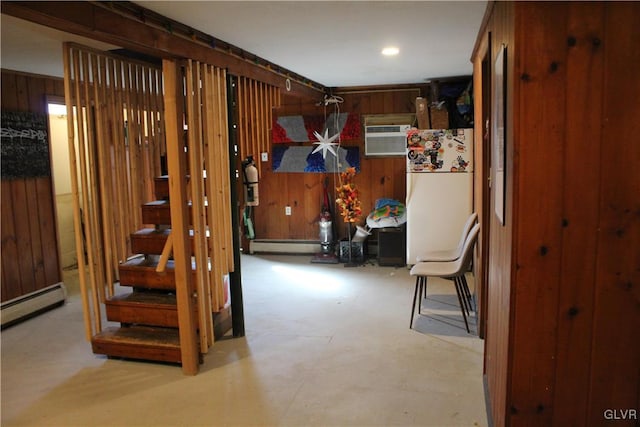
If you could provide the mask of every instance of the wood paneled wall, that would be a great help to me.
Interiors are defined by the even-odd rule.
[[[506,104],[507,111],[506,124],[506,180],[505,225],[501,224],[494,212],[495,194],[491,193],[488,197],[483,197],[478,193],[475,199],[476,203],[483,202],[490,202],[489,209],[475,208],[480,213],[489,212],[488,218],[481,217],[482,227],[489,232],[482,234],[489,238],[486,293],[487,307],[482,307],[486,323],[485,346],[485,377],[488,394],[491,403],[489,416],[497,427],[505,424],[505,414],[507,403],[509,345],[511,290],[511,266],[512,246],[511,238],[514,225],[513,203],[515,192],[514,187],[514,148],[513,103],[509,97]],[[513,93],[514,60],[513,62],[513,2],[496,2],[488,30],[492,36],[480,35],[487,38],[490,74],[484,77],[490,81],[494,71],[494,63],[499,47],[504,43],[507,47],[507,93]],[[476,134],[476,141],[485,144],[478,152],[491,153],[490,137],[485,140],[479,139],[481,134]],[[481,91],[484,85],[476,85],[476,104],[482,101]],[[483,56],[476,59],[476,71],[482,67]],[[481,103],[489,106],[488,116],[491,114],[491,103]],[[484,175],[488,176],[491,171],[485,171]],[[483,188],[476,188],[478,192]]]
[[[637,410],[640,393],[640,335],[636,329],[640,322],[640,248],[640,178],[636,168],[628,167],[629,159],[640,159],[640,107],[637,102],[640,91],[636,76],[640,70],[640,32],[631,29],[640,19],[640,3],[586,2],[495,2],[486,31],[491,33],[493,59],[500,44],[508,45],[507,154],[508,169],[506,227],[498,224],[494,214],[491,220],[485,372],[493,425],[563,426],[568,425],[603,425],[616,409],[617,425],[635,425],[637,419],[621,419],[622,410]]]
[[[2,302],[39,290],[62,281],[58,251],[54,195],[51,176],[39,178],[1,180],[2,285],[1,290]],[[47,113],[46,95],[64,96],[63,80],[59,79],[2,70],[2,84],[1,107],[3,111],[11,111]]]
[[[262,164],[260,180],[260,205],[254,209],[255,219],[255,231],[257,239],[277,239],[318,240],[319,234],[318,221],[323,201],[323,183],[327,178],[330,201],[336,200],[334,191],[336,176],[332,173],[325,174],[315,173],[275,173],[271,170],[271,152],[268,165]],[[364,132],[362,132],[361,139],[341,142],[343,146],[358,146],[360,150],[361,170],[356,176],[354,182],[358,188],[363,210],[363,217],[359,224],[364,226],[366,217],[373,207],[376,199],[384,197],[405,201],[405,158],[401,157],[368,158],[364,156]],[[404,88],[396,90],[389,90],[335,93],[345,100],[340,106],[340,112],[355,113],[361,116],[369,114],[415,113],[415,98],[420,96],[420,88]],[[317,99],[305,99],[283,96],[282,107],[274,111],[274,117],[299,114],[320,115],[334,113],[333,107],[316,106]],[[342,220],[338,212],[334,212],[334,223],[340,237],[346,236],[347,225]],[[285,206],[292,206],[292,216],[285,216]]]

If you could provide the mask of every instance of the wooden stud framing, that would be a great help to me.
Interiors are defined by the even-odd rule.
[[[260,177],[262,173],[262,167],[260,159],[261,153],[269,151],[270,143],[270,133],[273,118],[272,109],[280,106],[280,91],[277,87],[243,77],[239,77],[238,82],[238,108],[240,112],[239,141],[240,154],[242,158],[252,154]]]
[[[165,94],[166,134],[169,141],[167,148],[172,229],[174,248],[175,279],[181,353],[183,373],[194,376],[198,371],[199,349],[196,332],[197,324],[195,317],[195,304],[193,296],[193,290],[190,253],[191,249],[188,230],[188,197],[184,178],[187,172],[186,161],[182,139],[181,121],[176,107],[182,99],[182,77],[179,66],[175,61],[163,60],[163,72],[165,79]]]
[[[65,95],[69,116],[74,120],[68,120],[69,142],[76,242],[87,339],[101,330],[100,303],[113,294],[113,284],[117,279],[117,266],[131,255],[129,235],[141,225],[140,205],[153,199],[152,187],[142,185],[144,180],[157,174],[159,159],[144,161],[142,151],[143,136],[157,131],[148,128],[154,124],[144,118],[151,114],[156,117],[155,124],[163,119],[163,107],[157,102],[158,96],[160,70],[118,58],[106,53],[72,43],[65,43],[63,50],[65,77]],[[144,101],[151,87],[142,83],[146,78],[155,79],[153,96],[156,100],[155,108]],[[153,140],[153,144],[160,145],[164,143],[161,135]],[[129,135],[124,134],[126,119]]]
[[[112,222],[103,220],[102,222],[102,238],[104,250],[105,269],[107,289],[107,296],[112,296],[114,293],[114,285],[115,279],[114,275],[117,265],[117,261],[114,256],[113,249],[113,226]],[[97,144],[97,148],[99,183],[101,200],[100,200],[102,219],[111,218],[113,213],[109,202],[111,193],[111,187],[107,185],[108,181],[108,177],[104,168],[107,163],[108,153],[106,150],[106,144]],[[96,123],[96,135],[99,140],[104,140],[106,135],[104,114],[102,114],[103,106],[100,102],[94,103]],[[98,59],[95,55],[91,57],[92,81],[99,81],[99,74]],[[93,84],[93,88],[94,92],[93,96],[95,100],[103,99],[107,89],[102,85]],[[109,260],[116,262],[110,264]]]
[[[207,67],[203,81],[205,119],[203,124],[204,146],[205,150],[204,159],[207,172],[206,192],[209,205],[207,218],[210,232],[211,263],[210,280],[214,289],[210,296],[212,306],[214,310],[220,308],[219,294],[216,290],[222,285],[221,278],[221,273],[223,269],[222,258],[220,243],[221,217],[217,213],[220,201],[218,190],[220,186],[219,174],[216,170],[218,166],[213,149],[215,145],[215,134],[218,124],[214,110],[215,98],[218,94],[215,85],[215,71],[211,67]]]
[[[226,72],[214,66],[191,61],[179,64],[173,61],[163,61],[166,80],[162,85],[160,70],[67,42],[64,47],[65,63],[65,84],[68,111],[77,111],[75,121],[70,121],[69,149],[72,155],[76,231],[87,339],[101,330],[100,303],[113,294],[113,283],[117,278],[117,265],[131,256],[129,236],[141,226],[140,205],[155,198],[150,179],[160,173],[160,155],[166,153],[168,159],[172,222],[172,230],[161,255],[160,270],[173,251],[183,370],[187,374],[195,374],[198,369],[199,353],[205,353],[213,342],[213,314],[226,306],[225,277],[234,270],[228,142]],[[246,82],[251,105],[258,123],[265,123],[268,109],[259,103],[265,86],[254,82]],[[188,160],[183,147],[182,113],[177,106],[186,104]],[[252,139],[256,151],[264,143],[256,125],[252,124]],[[195,248],[196,284],[192,281],[191,247]],[[189,220],[187,202],[191,203],[193,217]],[[189,238],[189,223],[193,228],[193,244]],[[88,268],[89,284],[85,280],[85,264]],[[191,177],[188,186],[184,178],[188,173]],[[165,145],[165,135],[170,135],[170,143]],[[83,233],[86,240],[86,249],[82,240]],[[183,84],[187,89],[184,101]],[[157,92],[164,87],[164,96]],[[89,263],[84,258],[85,249]]]
[[[203,177],[204,164],[202,154],[201,83],[200,64],[189,60],[186,69],[187,103],[188,137],[188,145],[191,193],[192,218],[197,282],[196,286],[198,298],[198,306],[200,342],[200,351],[205,354],[213,339],[211,333],[213,329],[209,293],[210,288],[205,215],[205,207],[206,201],[204,196]]]
[[[76,156],[74,136],[74,122],[71,120],[67,120],[68,142],[70,157],[71,180],[73,200],[74,224],[74,229],[76,248],[78,259],[79,280],[83,306],[83,315],[85,327],[85,336],[88,341],[93,335],[94,331],[91,319],[92,312],[89,300],[89,290],[86,280],[86,267],[85,254],[83,246],[81,221],[77,158]],[[71,69],[72,59],[71,51],[67,49],[63,49],[65,78],[64,80],[66,104],[68,117],[73,117],[73,106],[75,97],[73,95],[73,87],[76,79],[72,79],[72,73]]]

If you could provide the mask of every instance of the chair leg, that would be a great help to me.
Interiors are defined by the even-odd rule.
[[[416,282],[414,292],[413,302],[412,307],[410,323],[410,329],[412,329],[412,326],[415,312],[416,302],[418,294],[420,282],[420,276],[416,276]]]
[[[465,311],[467,315],[470,315],[471,307],[469,302],[466,296],[466,292],[464,291],[464,287],[463,285],[461,276],[458,276],[453,279],[456,287],[456,291],[462,299],[463,306]]]
[[[470,333],[467,317],[465,305],[462,294],[464,291],[462,287],[461,279],[460,278],[456,276],[454,279],[454,281],[459,302],[462,314],[465,324],[467,332]]]
[[[418,309],[418,315],[422,314],[421,313],[421,305],[423,297],[423,278],[421,277],[419,277],[418,281],[419,283],[417,307]]]
[[[428,278],[429,277],[425,276],[423,278],[423,298],[426,299],[427,297],[427,282]]]
[[[461,277],[462,283],[464,285],[464,289],[466,297],[469,302],[469,309],[475,312],[476,310],[475,301],[474,303],[473,297],[468,286],[468,283],[465,276],[464,273]]]

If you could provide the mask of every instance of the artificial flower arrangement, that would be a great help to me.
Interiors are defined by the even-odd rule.
[[[355,167],[350,167],[340,174],[340,186],[336,188],[337,192],[337,197],[336,202],[340,209],[344,222],[350,223],[354,223],[358,221],[362,214],[361,204],[358,198],[358,191],[355,185],[352,181],[356,173]]]

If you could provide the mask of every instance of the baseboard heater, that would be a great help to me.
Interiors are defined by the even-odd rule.
[[[306,240],[286,240],[264,239],[256,239],[249,242],[249,254],[260,253],[298,254],[315,254],[321,251],[320,241]],[[378,251],[377,248],[377,243],[368,242],[369,255],[376,255]]]
[[[259,253],[271,253],[294,254],[314,254],[320,251],[320,242],[311,240],[285,240],[263,239],[250,240],[249,249],[250,254]]]
[[[67,295],[64,283],[60,282],[56,284],[21,296],[5,302],[0,305],[0,309],[1,327],[4,328],[48,309],[64,304]]]

